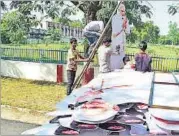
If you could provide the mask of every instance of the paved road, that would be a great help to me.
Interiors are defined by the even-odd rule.
[[[39,126],[35,124],[22,123],[22,122],[7,120],[1,119],[1,135],[19,135],[26,130],[37,127]]]

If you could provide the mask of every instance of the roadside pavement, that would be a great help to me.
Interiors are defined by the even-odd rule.
[[[21,133],[25,131],[39,126],[40,125],[35,124],[31,124],[17,121],[7,120],[1,119],[1,135],[21,135]]]
[[[18,121],[26,123],[37,124],[41,125],[48,122],[49,120],[53,118],[53,117],[46,115],[48,112],[44,111],[35,111],[27,109],[20,108],[16,107],[13,107],[5,105],[1,105],[1,119],[5,119],[10,120]]]

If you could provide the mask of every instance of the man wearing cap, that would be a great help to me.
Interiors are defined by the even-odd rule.
[[[111,71],[110,64],[110,59],[112,52],[110,45],[111,45],[111,39],[104,39],[103,42],[103,44],[99,47],[98,52],[99,67],[99,72],[102,73],[106,73]]]
[[[145,52],[147,48],[147,43],[144,41],[142,41],[139,45],[140,51],[139,53],[135,55],[135,69],[136,71],[147,72],[151,72],[151,66],[152,60],[150,56]]]
[[[129,22],[126,16],[126,13],[124,4],[120,4],[117,14],[113,16],[112,21],[112,46],[113,54],[111,56],[111,70],[120,69],[124,67],[123,59],[125,56],[125,49],[124,47],[126,43],[126,34],[130,34],[130,31]]]

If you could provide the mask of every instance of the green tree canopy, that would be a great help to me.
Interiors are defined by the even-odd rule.
[[[14,12],[10,12],[5,14],[4,15],[2,19],[1,26],[1,30],[2,36],[4,33],[4,37],[6,34],[6,38],[10,38],[8,39],[13,43],[19,43],[26,38],[27,34],[27,33],[31,27],[36,25],[37,23],[37,21],[35,17],[31,18],[29,18],[26,16],[25,16],[21,13],[17,11],[12,11]]]
[[[117,2],[115,1],[104,1],[106,2],[100,1],[80,1],[82,2],[76,1],[71,1],[73,4],[77,6],[80,10],[84,12],[85,19],[85,23],[88,23],[90,19],[91,20],[100,20],[104,21],[105,25],[107,23],[109,19],[117,4]],[[135,26],[139,27],[142,23],[141,16],[144,15],[145,15],[150,18],[152,15],[151,8],[150,4],[144,4],[144,2],[138,1],[124,1],[124,3],[126,7],[126,13],[129,20],[129,23],[134,25]],[[111,28],[110,28],[107,33],[106,35],[108,38],[111,34]],[[147,6],[148,5],[150,6]]]
[[[0,1],[0,8],[3,10],[7,10],[7,5],[2,1]]]
[[[179,29],[177,24],[175,21],[174,23],[170,22],[169,25],[169,30],[168,35],[171,41],[172,41],[172,45],[176,45],[178,43],[179,39]]]
[[[82,2],[75,1],[71,1],[73,4],[77,6],[80,10],[84,12],[85,18],[86,23],[90,21],[88,20],[103,20],[106,24],[108,20],[117,4],[117,2],[115,1],[104,1],[106,2],[100,1],[80,1]],[[133,24],[135,25],[140,24],[141,20],[141,15],[143,14],[147,16],[145,17],[151,17],[152,13],[151,10],[151,6],[145,6],[151,4],[144,4],[144,2],[138,1],[124,1],[126,8],[127,15],[130,21],[130,24],[134,23]]]
[[[25,22],[20,25],[24,25],[27,27],[21,27],[26,34],[27,32],[26,28],[28,31],[30,27],[38,25],[38,24],[41,20],[37,21],[37,17],[35,16],[37,15],[32,12],[34,11],[42,13],[46,13],[45,17],[49,17],[56,20],[58,22],[68,23],[70,26],[79,27],[83,27],[84,24],[79,21],[73,21],[69,20],[69,16],[72,15],[76,14],[78,10],[80,10],[84,12],[85,19],[85,23],[89,22],[89,20],[103,20],[105,24],[106,24],[113,11],[117,4],[117,2],[115,1],[104,1],[106,2],[100,1],[71,1],[71,5],[69,2],[61,1],[46,1],[40,0],[42,1],[12,1],[10,4],[10,8],[13,9],[17,10],[17,13],[21,15],[21,16],[20,20]],[[141,18],[142,15],[145,15],[150,18],[152,15],[151,9],[152,7],[150,5],[140,1],[124,1],[124,3],[126,7],[126,11],[127,17],[128,17],[130,22],[129,23],[135,25],[136,29],[140,28],[143,24]],[[112,35],[111,34],[111,28],[108,33],[108,36]],[[141,34],[142,38],[146,35],[144,32]]]
[[[151,21],[147,21],[149,22],[141,23],[143,24],[139,27],[134,27],[132,30],[132,32],[130,36],[129,35],[129,39],[132,43],[133,42],[144,40],[151,43],[158,43],[159,36],[160,30],[158,26],[154,25],[155,24]]]
[[[170,5],[169,6],[168,10],[169,14],[174,15],[179,12],[179,3]]]
[[[75,27],[82,28],[84,27],[84,24],[79,20],[74,20],[70,22],[69,25],[69,26],[73,27],[77,28]]]

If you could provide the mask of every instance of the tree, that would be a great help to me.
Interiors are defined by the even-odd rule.
[[[0,36],[1,36],[0,40],[0,44],[1,42],[4,43],[9,43],[10,42],[6,35],[6,33],[2,33],[2,28],[1,27],[3,26],[0,26],[1,31]],[[3,10],[7,10],[7,8],[6,4],[2,1],[0,1],[0,11],[2,9]]]
[[[14,9],[18,12],[17,13],[21,14],[21,17],[24,18],[25,22],[23,23],[25,23],[28,30],[29,31],[32,26],[38,26],[36,25],[40,24],[41,20],[37,19],[37,18],[36,14],[31,13],[38,7],[38,2],[36,1],[12,1],[10,4],[10,9]],[[39,11],[40,13],[40,8]]]
[[[82,2],[74,1],[70,1],[75,5],[82,11],[83,11],[85,16],[86,22],[87,24],[89,21],[90,20],[94,20],[98,19],[103,20],[106,24],[108,20],[117,4],[117,2],[113,1],[104,1],[106,2],[100,1],[80,1]],[[136,1],[124,1],[126,8],[127,15],[129,19],[131,24],[137,25],[138,22],[141,21],[141,15],[144,14],[148,17],[151,17],[152,13],[150,9],[151,8],[147,6],[142,4],[142,2]]]
[[[78,7],[80,10],[84,12],[85,20],[86,25],[90,20],[97,20],[97,14],[96,16],[98,9],[99,11],[102,7],[102,5],[106,2],[98,1],[71,1],[74,5]]]
[[[172,23],[171,21],[169,24],[169,30],[168,35],[171,41],[172,41],[172,45],[176,44],[174,45],[176,45],[179,40],[179,29],[176,22]]]
[[[77,28],[75,27],[82,28],[84,27],[84,25],[81,21],[77,20],[72,20],[74,21],[70,21],[69,26],[73,27]]]
[[[139,27],[134,27],[133,29],[130,37],[127,37],[130,39],[128,40],[133,42],[137,40],[138,41],[144,40],[151,43],[158,43],[159,35],[160,30],[159,27],[154,25],[152,21],[147,21],[149,22],[141,23],[143,24]]]
[[[147,37],[146,35],[145,40],[151,43],[157,43],[158,42],[160,30],[159,27],[154,25],[152,21],[150,21],[145,23],[144,24],[144,31],[148,32],[147,33]]]
[[[60,17],[56,18],[53,20],[53,22],[60,23],[60,24],[69,26],[73,27],[77,28],[75,27],[82,28],[84,27],[84,23],[79,20],[70,20],[69,18],[65,18]]]
[[[7,10],[7,8],[6,4],[2,1],[0,1],[0,8],[3,10]]]
[[[171,41],[168,37],[167,35],[161,35],[159,39],[159,43],[163,45],[171,45],[172,42]]]
[[[20,12],[24,13],[25,15],[29,14],[28,15],[32,14],[33,11],[39,12],[45,15],[44,17],[48,17],[47,16],[53,19],[54,19],[61,16],[62,17],[66,17],[68,16],[76,13],[76,11],[74,7],[67,4],[63,1],[46,1],[40,0],[42,1],[12,1],[10,4],[10,8],[12,9],[16,9]]]
[[[21,13],[17,11],[12,11],[14,12],[10,12],[5,14],[4,15],[2,19],[1,25],[2,31],[1,29],[2,34],[6,35],[6,39],[7,38],[13,43],[18,43],[18,44],[23,40],[26,38],[27,38],[27,34],[30,28],[36,24],[36,18],[32,18],[30,19],[25,16]],[[6,41],[5,39],[4,41]]]
[[[56,2],[50,1],[39,1],[41,2],[36,1],[32,2],[33,1],[12,1],[11,4],[11,8],[15,8],[21,11],[26,11],[26,13],[30,14],[33,10],[44,13],[45,12],[46,12],[48,16],[53,18],[58,17],[67,17],[68,15],[75,14],[78,8],[82,11],[84,12],[85,18],[85,23],[88,23],[90,19],[91,20],[95,20],[100,19],[98,20],[103,20],[106,24],[113,11],[117,4],[117,2],[113,1],[104,1],[106,2],[100,1],[71,1],[76,7],[76,8],[68,3],[68,4],[62,1],[54,1]],[[149,6],[147,6],[141,2],[137,1],[124,1],[126,7],[127,15],[130,21],[130,24],[134,24],[134,26],[140,25],[141,23],[141,15],[143,14],[147,16],[147,17],[151,17],[152,13]],[[61,12],[60,11],[59,13],[60,9],[64,9]]]
[[[48,31],[48,35],[50,35],[51,40],[54,41],[60,41],[62,34],[61,36],[61,31],[58,29],[51,29],[49,30]]]
[[[59,29],[51,28],[53,29],[49,29],[46,34],[47,35],[43,37],[43,38],[45,42],[46,46],[50,43],[54,43],[54,41],[60,41],[62,36],[61,31]]]
[[[90,19],[91,20],[103,20],[105,24],[109,21],[108,20],[117,4],[117,2],[113,1],[104,1],[106,2],[100,1],[71,1],[76,7],[68,3],[61,1],[12,1],[11,4],[11,8],[15,8],[16,9],[30,20],[31,20],[32,17],[36,17],[37,16],[32,14],[32,11],[36,11],[38,12],[45,13],[50,17],[54,19],[59,17],[64,18],[67,20],[69,15],[75,14],[77,10],[78,9],[79,9],[84,12],[85,18],[85,23],[88,23]],[[142,24],[141,15],[143,14],[147,16],[147,17],[151,17],[152,13],[151,11],[151,7],[147,6],[140,1],[124,1],[124,3],[126,7],[126,13],[130,21],[129,23],[135,25],[133,26],[140,27]],[[111,35],[111,27],[107,33],[107,37]]]
[[[179,3],[171,5],[170,4],[168,10],[169,14],[174,15],[179,12]]]
[[[87,23],[91,20],[103,20],[105,25],[107,23],[109,19],[117,4],[117,2],[115,1],[104,1],[106,2],[100,1],[80,1],[82,2],[76,1],[71,1],[73,4],[77,6],[80,10],[84,12],[85,19],[85,23]],[[145,5],[140,1],[124,1],[124,3],[126,7],[126,11],[127,17],[128,17],[130,22],[128,23],[132,24],[137,27],[140,27],[141,23],[142,25],[141,15],[143,14],[147,16],[145,17],[151,17],[152,14],[151,9],[150,7]],[[107,37],[111,36],[111,24],[110,27],[107,32],[106,35]]]
[[[54,19],[53,22],[60,23],[60,24],[69,26],[71,21],[71,20],[67,18],[58,17]]]

